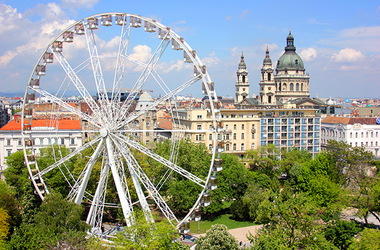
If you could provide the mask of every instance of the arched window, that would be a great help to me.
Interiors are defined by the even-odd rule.
[[[243,74],[242,78],[242,82],[245,83],[245,76]]]
[[[296,83],[296,91],[299,91],[299,83]]]
[[[268,81],[271,81],[271,75],[272,74],[268,73]]]
[[[283,90],[286,91],[287,90],[287,86],[285,82],[283,85]]]
[[[268,102],[270,105],[271,101],[271,96],[268,96]]]
[[[294,84],[292,83],[290,83],[290,91],[294,91]]]
[[[303,91],[303,83],[301,83],[301,91]]]

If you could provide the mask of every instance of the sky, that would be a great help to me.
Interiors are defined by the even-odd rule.
[[[51,40],[70,24],[74,22],[92,15],[107,12],[122,12],[134,14],[153,19],[169,27],[184,39],[191,46],[205,65],[219,96],[234,96],[237,69],[243,51],[247,66],[251,97],[259,92],[260,71],[268,47],[274,68],[286,45],[286,38],[291,28],[297,52],[303,60],[306,71],[310,76],[310,97],[357,98],[378,98],[380,91],[380,1],[292,1],[239,1],[210,0],[202,1],[195,0],[189,1],[139,1],[69,0],[55,1],[0,0],[0,92],[23,92],[27,84],[35,64]],[[167,79],[175,79],[180,72],[174,72],[183,66],[176,60],[160,61],[160,70],[166,74]],[[140,44],[137,38],[132,51],[138,56],[153,53],[145,46],[149,43],[142,40]],[[112,43],[112,39],[120,34],[106,33],[101,41],[105,50]],[[190,89],[190,95],[199,96]],[[78,45],[77,49],[87,50]],[[81,52],[74,55],[80,56]]]

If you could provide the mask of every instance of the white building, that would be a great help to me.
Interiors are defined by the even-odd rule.
[[[364,146],[367,150],[373,152],[374,156],[379,156],[380,140],[380,126],[377,122],[377,118],[359,118],[337,117],[329,116],[322,120],[321,125],[321,140],[322,146],[325,146],[329,140],[343,141],[354,147],[359,146]]]
[[[65,119],[57,120],[55,125],[49,124],[53,121],[45,119],[32,120],[31,133],[31,137],[34,141],[34,147],[36,156],[40,153],[40,149],[54,144],[63,145],[73,151],[74,150],[82,145],[82,137],[81,124],[79,120]],[[12,120],[0,129],[0,172],[6,168],[5,161],[5,157],[9,156],[14,152],[22,150],[21,120],[18,116],[16,119]]]

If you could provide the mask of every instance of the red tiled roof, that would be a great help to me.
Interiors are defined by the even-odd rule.
[[[57,121],[44,119],[39,119],[35,120],[32,120],[32,128],[37,127],[56,127],[57,122],[58,124],[58,129],[61,130],[79,130],[81,129],[81,125],[79,120],[62,119]],[[21,130],[21,121],[17,119],[18,120],[14,119],[9,122],[0,129],[1,130]]]
[[[337,117],[335,117],[329,116],[322,120],[322,123],[338,124],[339,123],[352,125],[357,123],[360,124],[376,124],[376,118],[359,118]]]

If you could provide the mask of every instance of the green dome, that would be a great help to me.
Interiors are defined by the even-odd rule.
[[[294,51],[286,51],[279,59],[277,63],[277,70],[283,70],[287,69],[288,70],[304,70],[304,65],[302,60],[300,56]]]
[[[286,70],[284,69],[291,70],[300,70],[305,71],[303,62],[301,58],[295,51],[296,51],[296,47],[294,45],[294,38],[291,33],[290,31],[287,37],[287,45],[285,48],[285,52],[280,58],[277,62],[277,68],[276,66],[277,71]]]

